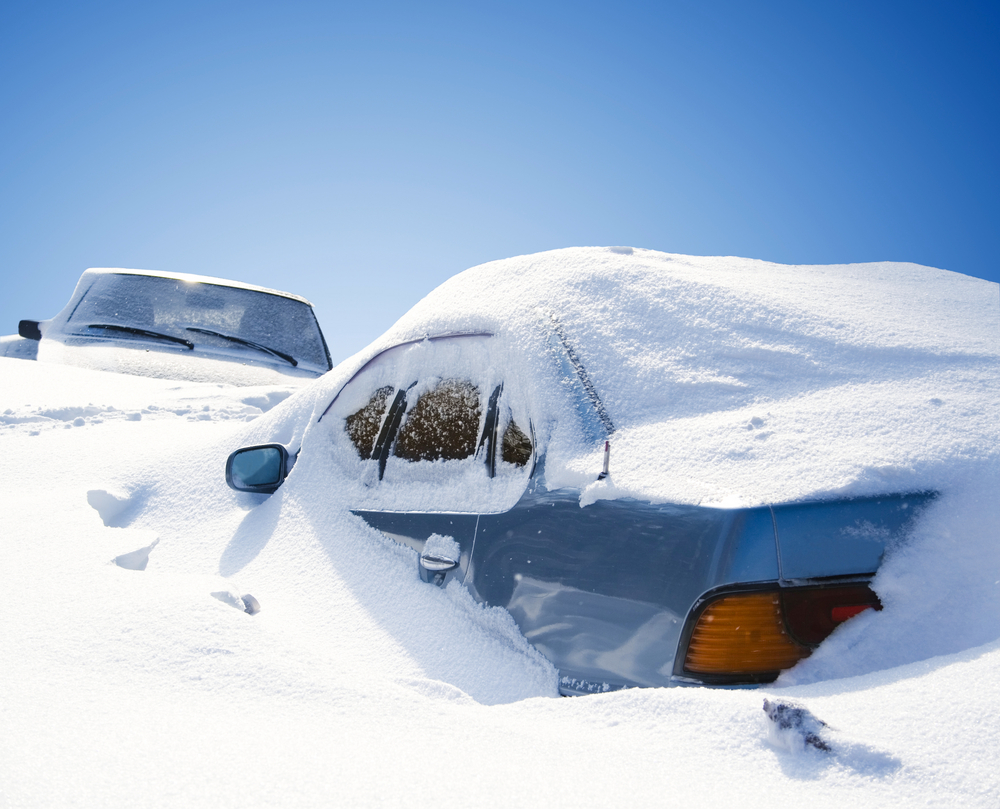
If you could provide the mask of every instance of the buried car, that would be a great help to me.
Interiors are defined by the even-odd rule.
[[[767,682],[811,653],[837,626],[863,611],[882,608],[870,585],[886,551],[903,542],[934,493],[923,491],[734,508],[651,501],[618,495],[613,484],[615,421],[572,338],[558,318],[547,312],[540,316],[543,359],[525,357],[525,341],[497,331],[444,332],[397,342],[356,359],[352,372],[309,411],[310,426],[296,440],[241,447],[228,456],[225,480],[237,491],[270,494],[283,485],[295,463],[312,454],[331,490],[365,523],[415,551],[419,576],[431,586],[459,582],[481,603],[507,609],[527,639],[559,669],[561,692],[580,695],[623,687],[689,684],[734,685]],[[567,442],[603,450],[603,469],[595,468],[588,484],[557,475]]]
[[[47,361],[135,375],[245,385],[311,380],[332,368],[331,358],[311,304],[300,296],[234,281],[188,274],[125,269],[89,269],[84,272],[71,299],[59,314],[47,321],[21,320],[18,335],[0,338],[0,356]]]

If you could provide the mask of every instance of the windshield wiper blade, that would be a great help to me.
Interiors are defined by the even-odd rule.
[[[186,330],[218,337],[243,345],[254,348],[280,358],[297,367],[298,363],[296,359],[290,355],[273,348],[246,339],[241,337],[230,335],[212,330],[196,327],[187,327]]]
[[[183,345],[189,350],[194,350],[194,343],[184,338],[140,328],[135,327],[110,324],[88,324],[87,328],[99,329],[112,331],[116,331],[157,339],[168,341]]]

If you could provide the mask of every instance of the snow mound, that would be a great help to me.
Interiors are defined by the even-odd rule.
[[[794,268],[737,258],[698,258],[616,247],[570,249],[490,263],[462,273],[432,292],[374,344],[302,390],[179,383],[0,358],[1,513],[0,576],[4,699],[0,700],[0,805],[404,805],[408,806],[625,805],[771,806],[781,802],[888,807],[928,803],[996,807],[1000,782],[991,752],[1000,744],[1000,467],[999,420],[1000,286],[908,263]],[[886,608],[859,616],[839,628],[814,655],[765,690],[652,689],[556,700],[556,672],[522,637],[507,612],[481,607],[454,581],[442,589],[419,582],[415,552],[386,539],[347,511],[328,475],[304,451],[286,485],[270,497],[232,492],[222,479],[226,456],[238,446],[275,441],[303,447],[332,396],[377,350],[432,332],[493,331],[522,366],[526,397],[547,443],[549,483],[586,488],[583,500],[629,496],[727,506],[904,490],[938,490],[910,544],[888,557],[874,584]],[[597,483],[604,443],[585,438],[566,390],[553,384],[552,315],[584,365],[613,422],[610,477]],[[787,728],[766,718],[762,700],[789,707]],[[445,761],[445,784],[427,783],[428,761]]]

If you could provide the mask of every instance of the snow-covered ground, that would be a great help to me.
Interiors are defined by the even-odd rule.
[[[285,487],[269,498],[235,494],[223,483],[224,458],[236,447],[300,424],[363,360],[355,356],[307,389],[239,388],[127,376],[0,358],[0,806],[102,805],[655,806],[998,806],[1000,800],[1000,503],[1000,287],[940,270],[900,264],[788,267],[741,259],[692,258],[638,250],[587,248],[510,259],[464,272],[419,303],[380,343],[447,328],[484,328],[528,334],[538,311],[557,311],[615,418],[615,491],[659,499],[734,505],[843,493],[932,489],[942,492],[908,546],[890,557],[874,582],[886,609],[850,620],[812,656],[771,686],[756,690],[646,689],[571,699],[556,698],[556,672],[522,639],[506,612],[479,607],[458,585],[439,590],[418,582],[412,552],[376,535],[351,515],[305,453]],[[553,441],[552,477],[568,483],[591,480],[600,455]],[[764,701],[787,705],[784,730],[765,716]],[[239,608],[247,592],[263,605],[254,617]],[[828,750],[803,742],[811,732]]]

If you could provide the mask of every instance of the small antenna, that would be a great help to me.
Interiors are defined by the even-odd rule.
[[[609,473],[610,446],[610,442],[606,440],[605,443],[604,453],[603,470],[598,477],[598,481],[604,480],[608,477]]]

